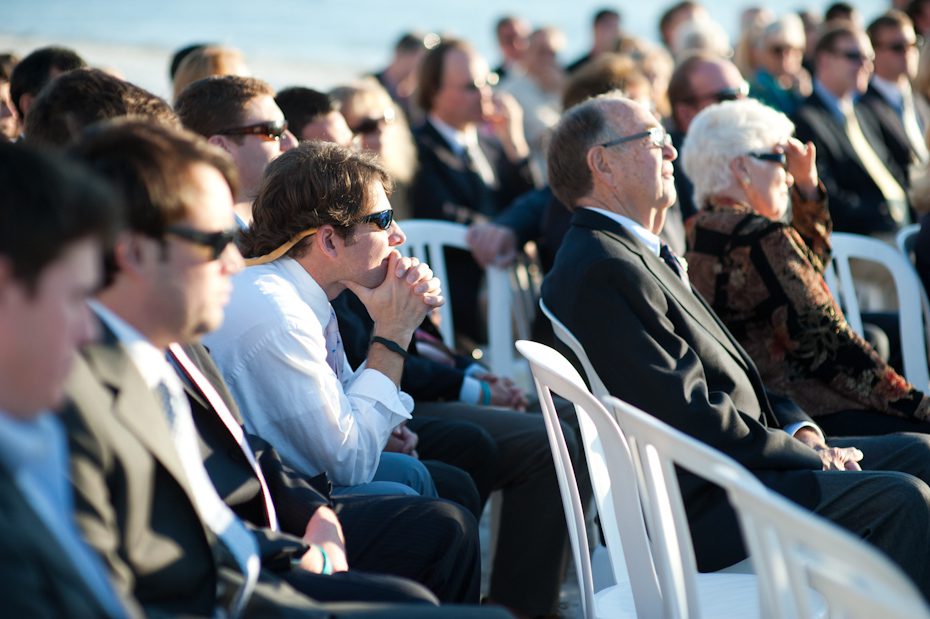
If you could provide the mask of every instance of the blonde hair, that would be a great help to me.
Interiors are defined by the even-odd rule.
[[[181,92],[190,84],[201,79],[212,76],[233,75],[246,75],[244,58],[241,52],[233,48],[218,46],[207,46],[188,54],[179,65],[173,81],[173,99],[177,100]]]

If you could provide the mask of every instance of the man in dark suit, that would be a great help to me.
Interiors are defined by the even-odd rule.
[[[500,212],[514,199],[534,186],[529,160],[529,149],[523,133],[522,112],[511,96],[491,96],[487,63],[465,42],[452,39],[443,42],[428,52],[420,68],[418,104],[426,113],[426,122],[414,131],[418,151],[419,169],[413,183],[411,196],[415,217],[445,220],[468,224],[490,219]],[[461,332],[476,340],[480,339],[480,327],[477,317],[477,294],[482,271],[465,250],[449,250],[447,267],[450,278],[455,281],[450,290],[455,323]],[[493,128],[493,136],[479,130],[479,124]]]
[[[103,556],[122,590],[134,593],[148,612],[212,615],[218,607],[246,617],[273,616],[313,617],[352,612],[352,607],[331,608],[311,597],[315,585],[302,572],[327,574],[347,568],[337,520],[314,524],[311,514],[301,537],[288,534],[281,524],[294,531],[314,500],[308,485],[279,488],[290,480],[276,476],[264,453],[259,454],[264,466],[253,466],[254,453],[236,439],[237,454],[229,455],[230,444],[199,435],[183,382],[164,355],[194,377],[188,356],[171,342],[192,341],[221,322],[231,275],[243,266],[234,244],[232,200],[235,183],[231,160],[196,136],[138,122],[127,122],[92,132],[76,149],[76,153],[120,188],[128,204],[129,232],[120,238],[112,253],[111,283],[98,295],[94,308],[106,328],[104,342],[86,347],[69,380],[68,390],[74,404],[66,412],[72,448],[72,477],[78,496],[78,520],[91,545]],[[247,459],[258,481],[264,510],[251,507],[247,498],[249,481],[223,467],[222,474],[216,472],[224,457]],[[399,606],[362,609],[391,616],[416,616],[441,612],[437,609]],[[215,449],[205,455],[226,496],[220,496],[202,460],[205,443]],[[224,497],[255,520],[249,527],[223,501]],[[280,521],[273,500],[264,491],[273,485],[281,502]],[[318,503],[314,512],[326,518],[330,508]]]
[[[101,241],[110,233],[117,213],[113,196],[84,170],[24,147],[3,144],[0,148],[0,525],[4,533],[0,541],[0,594],[5,615],[19,617],[111,617],[142,616],[131,599],[120,600],[99,557],[86,544],[77,531],[72,508],[73,497],[67,482],[67,447],[61,424],[47,409],[61,404],[63,382],[77,346],[93,337],[92,322],[83,301],[100,282]]]
[[[870,117],[874,125],[880,129],[882,141],[890,156],[890,170],[909,189],[910,171],[911,165],[926,165],[928,158],[927,148],[910,84],[917,72],[918,52],[913,25],[907,15],[898,11],[890,11],[872,22],[866,30],[875,53],[874,74],[864,95],[856,102],[861,115]]]
[[[549,161],[550,184],[558,197],[575,210],[571,226],[543,287],[543,298],[551,310],[578,338],[608,391],[736,459],[775,491],[862,536],[886,552],[910,574],[925,594],[930,593],[930,575],[924,565],[930,544],[930,464],[930,442],[923,436],[905,435],[832,441],[830,447],[806,414],[788,400],[771,405],[753,363],[701,298],[690,289],[684,266],[658,237],[665,210],[676,200],[672,164],[678,153],[647,108],[626,99],[604,97],[587,102],[566,113],[553,135]],[[698,563],[702,570],[720,569],[745,557],[735,519],[721,490],[692,475],[679,476],[693,535]],[[860,464],[871,471],[856,472]]]
[[[796,137],[803,142],[811,141],[816,145],[818,172],[829,197],[831,215],[835,230],[870,235],[889,235],[910,221],[905,191],[906,177],[894,175],[889,156],[881,140],[880,130],[873,125],[874,119],[854,110],[853,98],[866,90],[872,67],[872,50],[868,38],[859,30],[845,24],[835,26],[823,33],[816,46],[814,92],[801,106],[792,119],[796,126]]]

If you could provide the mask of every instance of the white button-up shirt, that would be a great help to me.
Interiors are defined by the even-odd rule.
[[[354,373],[343,352],[336,362],[341,364],[341,382],[327,362],[324,329],[330,319],[331,307],[325,292],[300,264],[288,257],[246,269],[234,277],[234,291],[221,329],[203,338],[244,415],[246,429],[271,443],[291,466],[310,476],[325,472],[336,486],[350,486],[370,482],[378,466],[381,453],[394,427],[411,416],[414,401],[381,372],[361,366]]]

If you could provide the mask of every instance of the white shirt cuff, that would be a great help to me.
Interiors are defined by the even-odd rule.
[[[797,422],[790,424],[784,428],[784,431],[793,437],[801,428],[810,428],[817,432],[821,439],[825,442],[825,437],[821,429],[816,424],[806,421],[801,422]]]
[[[481,383],[480,381],[467,375],[463,380],[459,398],[461,402],[469,404],[479,404],[482,396]]]
[[[410,419],[414,404],[413,399],[407,394],[403,392],[385,375],[379,371],[366,367],[360,374],[356,376],[346,391],[347,395],[359,396],[371,399],[382,407],[406,419]]]

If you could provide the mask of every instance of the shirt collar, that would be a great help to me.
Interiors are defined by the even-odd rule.
[[[438,118],[433,114],[428,114],[428,120],[443,138],[453,149],[458,155],[462,154],[469,146],[476,146],[478,142],[477,137],[477,130],[474,125],[470,125],[464,130],[459,130],[454,128]]]
[[[659,236],[653,233],[637,222],[627,217],[605,209],[594,207],[582,207],[603,215],[622,225],[625,228],[644,244],[654,255],[659,256],[662,242]]]
[[[47,411],[29,419],[21,419],[0,411],[0,462],[8,471],[13,472],[23,468],[35,467],[37,463],[48,461],[54,450],[59,448],[61,429],[54,415]]]
[[[884,79],[876,75],[872,77],[871,86],[893,106],[900,109],[902,107],[905,94],[909,94],[898,84]]]
[[[285,257],[273,262],[269,265],[281,271],[284,277],[293,283],[299,296],[312,310],[324,328],[329,323],[331,316],[331,307],[328,297],[323,289],[303,267],[295,259]]]
[[[845,122],[846,114],[843,106],[847,104],[845,100],[836,97],[833,93],[826,89],[820,81],[815,79],[814,81],[813,90],[833,115],[842,122]]]
[[[97,315],[114,334],[142,376],[149,388],[155,388],[161,382],[174,380],[175,373],[165,359],[165,353],[157,348],[137,330],[108,308],[96,300],[90,300],[88,303]]]

